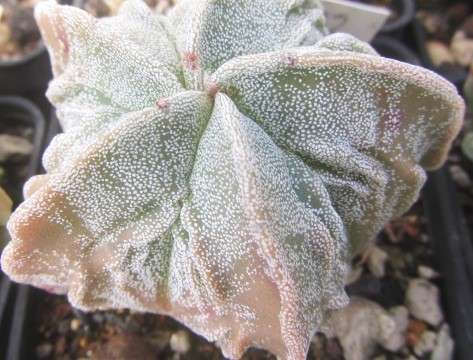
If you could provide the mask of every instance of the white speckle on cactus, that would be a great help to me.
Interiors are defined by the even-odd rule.
[[[15,280],[67,295],[74,306],[84,309],[128,308],[171,315],[211,341],[218,341],[225,356],[238,359],[249,346],[264,347],[284,359],[304,359],[313,334],[327,315],[348,303],[343,287],[351,254],[361,251],[386,221],[402,213],[414,201],[425,178],[424,170],[440,166],[461,123],[463,105],[453,86],[427,70],[381,58],[371,47],[346,34],[326,35],[322,10],[317,0],[183,0],[167,17],[154,17],[140,0],[127,0],[116,17],[97,20],[80,10],[47,2],[38,5],[36,16],[52,58],[55,77],[48,92],[65,132],[54,139],[42,159],[48,174],[32,178],[25,187],[26,200],[14,213],[8,225],[13,239],[2,254],[2,269]]]

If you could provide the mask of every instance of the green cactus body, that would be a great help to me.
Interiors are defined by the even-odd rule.
[[[67,295],[73,305],[84,310],[125,308],[171,315],[211,341],[218,341],[225,356],[238,359],[249,346],[265,348],[285,359],[304,359],[312,336],[327,315],[348,303],[343,287],[349,268],[350,256],[363,250],[387,220],[402,214],[416,198],[425,178],[425,170],[440,166],[460,126],[464,104],[451,84],[427,70],[379,57],[371,47],[345,34],[327,35],[320,3],[315,0],[191,0],[182,2],[166,17],[154,16],[140,0],[127,0],[116,17],[97,20],[80,10],[47,2],[37,6],[36,16],[53,61],[54,78],[47,95],[56,108],[64,133],[54,139],[42,159],[48,174],[32,178],[25,187],[26,201],[14,212],[8,226],[13,239],[2,255],[2,269],[15,280]]]

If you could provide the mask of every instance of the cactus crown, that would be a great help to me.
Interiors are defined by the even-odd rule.
[[[452,85],[427,70],[379,57],[371,47],[346,34],[327,35],[319,0],[184,0],[166,17],[153,15],[140,0],[127,0],[116,17],[97,20],[81,10],[45,2],[37,6],[36,16],[52,58],[55,77],[47,94],[56,109],[65,133],[56,136],[43,157],[47,174],[34,177],[25,186],[26,200],[13,215],[8,225],[13,239],[2,255],[2,267],[13,279],[59,293],[67,293],[72,304],[83,309],[129,308],[171,315],[210,340],[217,340],[226,356],[238,359],[249,345],[265,348],[285,359],[304,359],[312,336],[325,316],[348,302],[343,287],[351,254],[361,251],[385,222],[405,211],[416,198],[425,178],[425,170],[440,166],[459,127],[464,105]]]

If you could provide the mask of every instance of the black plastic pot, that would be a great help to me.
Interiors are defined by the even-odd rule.
[[[45,45],[40,45],[39,47],[18,60],[0,62],[0,94],[21,94],[44,90],[52,76],[51,68],[48,54]]]
[[[51,111],[51,107],[44,94],[45,94],[48,84],[52,77],[51,65],[48,53],[44,45],[40,45],[38,48],[25,55],[21,59],[12,61],[6,61],[0,62],[0,95],[15,95],[24,97],[34,102],[48,117]]]
[[[410,24],[413,19],[415,15],[416,5],[414,0],[394,0],[393,5],[394,9],[398,15],[396,19],[386,22],[381,29],[380,32],[384,34],[388,34],[392,36],[400,36],[405,27]]]
[[[5,358],[6,354],[5,351],[8,346],[8,334],[10,330],[14,297],[13,285],[7,277],[0,273],[0,358]]]
[[[42,291],[38,290],[26,285],[15,285],[17,288],[16,296],[14,300],[14,308],[11,315],[11,323],[7,338],[7,350],[4,358],[7,360],[15,360],[32,359],[36,358],[35,349],[35,337],[34,326],[30,326],[35,323],[35,316],[38,310],[35,305],[37,300],[41,295]],[[43,170],[40,159],[41,155],[54,136],[62,131],[57,118],[54,114],[46,123],[42,120],[42,129],[40,132],[42,142],[35,154],[37,154],[34,165],[30,165],[33,171],[31,175],[43,172]]]
[[[33,147],[33,152],[29,159],[24,172],[25,176],[25,180],[37,173],[39,169],[39,162],[42,151],[46,124],[43,116],[41,112],[33,103],[26,99],[14,96],[0,96],[0,124],[20,125],[34,128]],[[11,336],[14,331],[17,316],[16,315],[18,304],[18,296],[23,291],[22,287],[12,284],[6,275],[0,274],[0,358],[5,359],[12,343]],[[21,190],[23,183],[18,184],[12,184],[12,187],[6,189],[9,195],[12,199],[15,207],[22,201],[22,195]]]
[[[421,66],[421,62],[419,58],[416,53],[399,40],[390,36],[382,35],[377,35],[371,42],[371,44],[382,56],[412,64],[413,65]]]
[[[430,173],[424,192],[424,209],[429,220],[428,227],[436,258],[442,277],[442,293],[452,334],[455,341],[455,360],[473,360],[473,245],[471,236],[458,201],[458,195],[447,167],[445,166],[440,170]],[[433,65],[426,48],[426,38],[424,30],[420,22],[414,20],[411,25],[414,43],[424,66],[438,73],[461,89],[468,75],[468,71],[457,67],[446,67],[438,68]]]
[[[443,299],[455,344],[455,359],[460,360],[473,360],[473,249],[469,232],[457,199],[457,194],[448,170],[445,165],[443,168],[430,174],[424,190],[424,210],[428,220],[429,236],[431,240],[442,278]]]

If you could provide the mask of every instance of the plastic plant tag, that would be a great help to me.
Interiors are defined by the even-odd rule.
[[[348,33],[363,41],[370,42],[383,25],[390,14],[388,9],[370,5],[357,3],[345,0],[321,0],[325,10],[326,20],[326,25],[331,33],[340,32]]]

